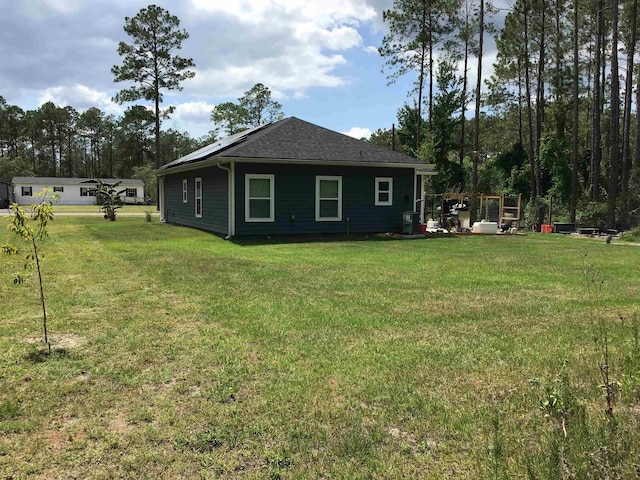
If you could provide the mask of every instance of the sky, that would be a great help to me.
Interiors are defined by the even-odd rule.
[[[262,83],[271,90],[273,98],[282,104],[285,117],[293,116],[360,139],[381,128],[389,128],[396,120],[397,110],[412,99],[408,96],[416,77],[410,74],[389,85],[383,59],[377,50],[386,31],[381,12],[394,6],[392,0],[160,0],[155,3],[180,18],[180,26],[191,35],[176,53],[195,62],[195,77],[182,83],[183,91],[165,91],[163,106],[176,106],[172,118],[163,122],[163,129],[173,128],[198,138],[216,127],[210,119],[213,108],[222,102],[235,101],[256,83]],[[122,62],[117,52],[118,42],[130,40],[123,29],[125,16],[132,17],[150,3],[136,0],[0,0],[0,94],[8,103],[33,110],[49,100],[62,107],[69,105],[81,111],[94,106],[109,114],[120,115],[130,104],[119,105],[111,99],[127,83],[114,83],[111,67]],[[482,77],[490,77],[495,57],[495,43],[487,35]],[[471,85],[475,84],[476,68],[474,60],[469,72]]]

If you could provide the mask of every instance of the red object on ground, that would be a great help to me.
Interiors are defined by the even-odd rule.
[[[419,228],[420,234],[425,234],[426,232],[427,225],[423,223],[421,223]]]
[[[543,233],[553,233],[553,225],[547,224],[543,224],[541,227],[542,234]]]

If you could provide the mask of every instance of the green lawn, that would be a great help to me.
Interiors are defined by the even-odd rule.
[[[96,205],[57,205],[54,207],[56,213],[102,213],[100,206]],[[155,205],[151,206],[139,205],[125,205],[118,209],[116,214],[125,213],[135,213],[142,214],[148,211],[155,214],[158,213]]]
[[[565,362],[594,426],[604,411],[594,336],[599,319],[607,320],[615,376],[622,371],[620,359],[630,347],[629,325],[640,313],[640,248],[631,244],[613,244],[554,235],[502,236],[468,236],[405,241],[364,239],[290,244],[273,240],[232,243],[203,232],[128,216],[109,223],[98,217],[59,217],[53,222],[43,265],[54,354],[47,359],[37,353],[41,346],[27,341],[39,335],[41,319],[35,279],[25,285],[13,285],[11,273],[22,265],[18,257],[0,256],[0,478],[500,478],[525,477],[528,455],[546,456],[543,439],[557,431],[557,424],[545,419],[538,405]],[[638,431],[639,393],[625,388],[616,408],[622,430]],[[5,218],[0,219],[0,244],[13,240]],[[594,285],[584,273],[587,266],[599,271]]]

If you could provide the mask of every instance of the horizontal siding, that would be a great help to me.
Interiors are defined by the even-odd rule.
[[[346,233],[348,227],[351,233],[372,233],[401,230],[401,212],[415,209],[413,198],[414,192],[414,169],[314,166],[254,164],[236,164],[235,168],[236,213],[235,218],[237,235],[314,234],[335,234]],[[275,174],[275,221],[266,223],[245,223],[245,173]],[[316,175],[331,175],[342,176],[342,196],[343,201],[342,222],[315,222],[315,193]],[[375,206],[375,177],[393,177],[393,206]]]
[[[170,223],[193,227],[203,230],[223,234],[228,233],[228,181],[227,172],[215,166],[165,176],[165,220]],[[202,178],[202,218],[196,218],[195,213],[195,181],[198,177]],[[183,179],[187,179],[187,203],[183,203]]]

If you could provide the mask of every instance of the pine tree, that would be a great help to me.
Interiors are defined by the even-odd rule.
[[[132,38],[132,43],[119,42],[118,53],[123,59],[122,65],[112,66],[115,82],[133,82],[137,84],[120,91],[114,99],[120,103],[130,102],[142,99],[154,102],[155,112],[155,167],[160,168],[160,125],[161,117],[160,104],[163,99],[162,90],[182,90],[181,82],[195,76],[195,72],[187,69],[195,67],[193,60],[181,57],[172,53],[182,48],[182,42],[189,37],[187,31],[179,29],[179,19],[160,7],[152,5],[142,9],[133,17],[125,17],[124,31]],[[165,116],[171,111],[164,111]]]

